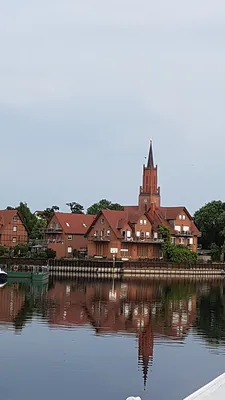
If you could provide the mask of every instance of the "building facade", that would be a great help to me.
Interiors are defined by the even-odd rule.
[[[154,164],[152,141],[151,141],[147,163],[143,168],[142,185],[139,192],[138,205],[134,206],[125,206],[124,211],[102,210],[96,217],[87,232],[88,244],[88,255],[91,257],[99,257],[112,258],[115,253],[117,258],[132,260],[145,259],[158,259],[162,257],[162,245],[163,241],[159,234],[159,226],[163,225],[169,229],[172,243],[178,245],[184,245],[196,253],[199,233],[188,210],[184,206],[174,207],[161,207],[161,201],[160,188],[158,185],[158,168]]]
[[[28,231],[20,215],[17,210],[0,210],[0,244],[8,248],[12,248],[19,244],[24,244],[28,243]]]
[[[90,225],[93,221],[95,216],[90,215],[80,214],[65,213],[55,212],[48,224],[44,232],[45,241],[47,241],[48,247],[55,251],[56,251],[56,258],[70,258],[78,255],[82,252],[86,252],[88,242],[85,236],[86,232]]]

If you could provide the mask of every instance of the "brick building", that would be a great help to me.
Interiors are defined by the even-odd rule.
[[[161,207],[160,187],[158,187],[158,169],[154,164],[152,143],[151,141],[147,165],[143,167],[143,172],[142,185],[139,192],[138,205],[134,206],[125,206],[123,211],[102,210],[96,217],[87,232],[88,244],[88,255],[92,257],[103,257],[112,258],[112,252],[116,253],[118,258],[129,259],[159,259],[162,255],[161,247],[163,242],[158,232],[160,225],[167,227],[170,231],[172,243],[188,246],[192,251],[196,252],[199,232],[193,221],[192,217],[184,206],[174,207]]]
[[[77,214],[56,212],[52,217],[47,226],[45,230],[45,239],[48,243],[48,247],[56,251],[56,258],[64,258],[73,257],[77,253],[82,251],[86,251],[87,247],[87,238],[84,237],[90,225],[93,221],[95,216],[82,214]]]
[[[14,247],[19,244],[26,244],[28,241],[28,231],[20,215],[17,210],[0,210],[0,244],[5,246],[8,248]]]

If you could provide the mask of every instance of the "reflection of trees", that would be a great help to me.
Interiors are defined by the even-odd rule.
[[[209,293],[201,295],[198,299],[197,306],[196,330],[203,335],[210,344],[225,344],[225,296],[223,292],[223,288],[217,287],[212,287]]]

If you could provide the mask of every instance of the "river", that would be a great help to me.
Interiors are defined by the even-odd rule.
[[[5,400],[46,400],[76,399],[83,400],[124,400],[130,395],[140,396],[142,400],[180,400],[225,371],[225,284],[223,280],[205,281],[146,280],[105,281],[95,280],[58,280],[51,278],[48,285],[35,285],[19,282],[9,282],[0,289],[0,327],[1,341],[0,388],[1,398]]]

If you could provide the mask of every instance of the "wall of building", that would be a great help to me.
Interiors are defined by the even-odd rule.
[[[1,235],[0,236],[0,244],[1,244],[9,248],[14,247],[19,244],[26,244],[28,241],[28,234],[21,219],[17,215],[17,221],[14,217],[11,222],[5,226]]]

